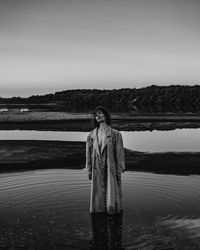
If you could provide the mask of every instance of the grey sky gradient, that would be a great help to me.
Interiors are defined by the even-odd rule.
[[[33,94],[42,94],[69,89],[84,88],[107,88],[140,87],[152,84],[162,85],[179,84],[200,84],[200,0],[194,0],[78,0],[0,0],[0,96],[29,96]]]

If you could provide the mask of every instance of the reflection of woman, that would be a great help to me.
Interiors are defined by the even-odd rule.
[[[86,169],[88,172],[88,176],[91,181],[90,211],[90,213],[103,212],[107,212],[110,214],[114,214],[122,212],[122,201],[121,203],[122,196],[121,177],[121,173],[125,171],[125,161],[123,143],[122,137],[120,132],[110,127],[111,120],[110,115],[104,107],[100,106],[94,110],[93,115],[94,122],[95,128],[88,134],[86,144]]]
[[[104,213],[92,213],[91,216],[92,228],[93,238],[92,240],[90,249],[99,250],[107,249],[112,250],[110,249],[117,250],[122,250],[122,217],[123,213],[112,215],[108,215],[108,216]]]

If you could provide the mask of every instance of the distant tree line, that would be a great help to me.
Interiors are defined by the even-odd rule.
[[[46,109],[54,111],[81,112],[91,112],[97,105],[102,105],[109,109],[110,112],[176,112],[200,112],[200,85],[188,86],[190,85],[180,85],[160,86],[152,85],[141,88],[126,88],[109,90],[91,89],[80,89],[61,91],[54,94],[38,95],[34,95],[27,98],[16,97],[8,98],[0,98],[0,105],[7,106],[17,107],[21,105],[24,107]]]

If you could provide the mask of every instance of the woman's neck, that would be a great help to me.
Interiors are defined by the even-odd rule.
[[[105,123],[107,122],[101,122],[99,125],[99,126],[98,130],[102,131],[107,130],[105,129],[109,126]]]

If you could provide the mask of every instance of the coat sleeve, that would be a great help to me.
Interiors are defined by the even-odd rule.
[[[125,172],[125,155],[124,151],[123,142],[122,136],[120,132],[117,132],[116,139],[116,155],[117,169],[117,173],[119,174],[123,172]]]
[[[92,171],[92,149],[91,138],[90,133],[87,137],[86,142],[86,161],[85,168],[88,173],[91,173]]]

